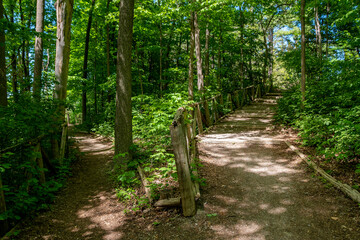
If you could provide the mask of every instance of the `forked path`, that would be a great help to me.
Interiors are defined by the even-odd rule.
[[[359,223],[360,210],[357,205],[332,188],[328,188],[315,177],[311,177],[311,173],[295,154],[282,142],[289,136],[272,130],[271,122],[275,104],[275,96],[269,96],[230,114],[205,135],[199,137],[199,156],[204,166],[200,170],[200,175],[208,181],[202,189],[202,195],[199,201],[197,215],[191,218],[182,217],[178,210],[151,209],[128,215],[124,214],[125,207],[117,199],[108,174],[111,167],[113,153],[111,143],[87,134],[76,134],[80,150],[85,154],[75,166],[73,175],[57,198],[50,211],[42,213],[21,226],[21,232],[15,239],[73,240],[80,239],[109,240],[130,239],[159,239],[180,240],[223,239],[258,240],[319,240],[344,239],[355,240],[360,239]]]
[[[199,144],[200,156],[205,165],[203,172],[208,180],[208,184],[204,192],[204,211],[218,214],[210,227],[215,239],[239,239],[280,240],[287,239],[291,240],[318,239],[360,239],[359,222],[359,207],[334,189],[328,189],[316,178],[311,177],[311,172],[307,170],[306,166],[287,146],[284,142],[289,136],[272,130],[272,119],[277,96],[266,96],[251,105],[236,111],[226,118],[211,131],[202,137]]]

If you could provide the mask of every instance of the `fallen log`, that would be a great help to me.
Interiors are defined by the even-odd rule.
[[[299,151],[296,147],[285,141],[285,142],[289,147],[292,150],[297,153],[299,157],[303,159],[306,163],[318,173],[327,180],[334,186],[340,190],[353,200],[359,203],[360,203],[360,193],[356,190],[350,187],[349,185],[341,183],[318,166],[305,155]]]
[[[167,199],[161,199],[157,201],[154,205],[156,207],[180,207],[181,205],[181,198],[171,198]]]

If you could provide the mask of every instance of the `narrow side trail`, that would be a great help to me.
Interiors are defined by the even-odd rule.
[[[276,96],[265,96],[264,98],[233,113],[218,124],[208,133],[201,137],[199,146],[200,156],[205,166],[202,170],[208,184],[203,192],[205,212],[217,214],[209,228],[213,231],[213,239],[249,239],[270,240],[339,239],[360,239],[359,222],[360,210],[358,206],[335,189],[326,187],[317,177],[312,177],[312,173],[296,154],[291,151],[283,141],[289,139],[289,135],[285,135],[272,129],[271,121],[276,103]]]
[[[26,225],[22,227],[21,232],[17,239],[120,239],[121,233],[118,229],[124,216],[123,211],[123,207],[118,201],[108,174],[111,168],[111,164],[113,155],[112,143],[89,134],[81,133],[76,133],[74,137],[80,150],[84,154],[78,162],[74,164],[73,174],[67,182],[65,188],[61,190],[50,210],[41,214]]]

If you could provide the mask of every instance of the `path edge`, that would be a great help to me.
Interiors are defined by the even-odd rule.
[[[342,183],[327,173],[325,171],[312,161],[304,154],[300,152],[298,148],[292,145],[288,142],[284,141],[288,146],[288,147],[296,153],[303,160],[308,164],[308,166],[312,168],[315,172],[319,174],[327,180],[334,186],[338,189],[342,191],[342,192],[353,200],[358,203],[360,203],[360,193],[356,190],[352,188],[348,185]]]

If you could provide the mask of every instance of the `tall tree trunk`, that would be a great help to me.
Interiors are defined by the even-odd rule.
[[[38,100],[40,99],[41,91],[41,77],[42,73],[43,53],[43,43],[41,34],[43,33],[44,29],[44,12],[45,0],[37,0],[36,17],[36,31],[38,35],[35,38],[35,54],[34,73],[33,92],[33,96]]]
[[[82,116],[83,122],[84,124],[87,120],[87,94],[86,83],[88,75],[88,59],[89,45],[90,35],[92,20],[93,11],[95,3],[95,0],[92,0],[91,8],[90,8],[88,21],[86,33],[85,44],[84,55],[83,70],[83,74],[82,76],[83,80],[82,99]]]
[[[106,48],[107,64],[107,77],[111,76],[110,75],[110,35],[109,31],[110,33],[110,27],[108,22],[106,25]],[[109,10],[111,0],[108,0],[107,3],[107,13],[111,12],[110,11],[110,8]]]
[[[195,40],[195,36],[194,17],[194,12],[191,12],[190,24],[191,28],[190,35],[190,40],[189,59],[189,63],[188,82],[188,96],[189,100],[193,100],[194,93],[193,92],[194,73],[194,68],[193,70],[194,64],[194,56]]]
[[[162,44],[163,40],[162,27],[162,22],[160,19],[159,30],[160,35],[159,38],[159,45],[160,49],[159,56],[159,83],[160,93],[160,97],[162,97],[163,85],[162,73],[163,71],[162,67],[163,59],[163,53],[162,48],[163,48]],[[160,10],[161,5],[160,0],[158,0],[158,5]]]
[[[269,56],[270,54],[269,63],[268,74],[268,78],[270,82],[270,91],[274,90],[273,89],[273,57],[273,28],[270,28],[269,31],[269,37],[268,35],[269,41]]]
[[[263,67],[263,85],[264,89],[263,89],[265,92],[267,79],[268,64],[269,52],[267,40],[267,32],[265,29],[263,32],[263,38],[265,49],[265,53]]]
[[[12,90],[14,98],[14,100],[16,103],[18,98],[17,79],[17,56],[16,54],[17,50],[15,46],[14,46],[12,50],[11,58],[12,74]],[[14,10],[16,1],[15,3],[15,1],[11,3],[10,8],[10,13],[11,13],[10,17],[10,21],[13,25],[15,23],[14,18]]]
[[[328,18],[329,20],[330,7],[329,0],[327,1],[326,12],[326,57],[328,57],[329,53],[328,55],[329,51],[329,27]]]
[[[209,23],[207,23],[206,28],[205,45],[205,86],[210,86],[210,79],[209,75],[210,71],[209,72],[210,66],[209,57],[209,44],[210,34],[209,27]]]
[[[0,29],[0,106],[7,106],[7,84],[6,75],[5,56],[5,34],[4,29],[2,26]],[[2,21],[4,11],[3,4],[2,0],[0,0],[0,21]]]
[[[304,108],[305,96],[306,86],[305,88],[306,78],[306,62],[305,49],[306,45],[305,32],[305,4],[306,6],[305,0],[301,0],[301,14],[300,18],[301,22],[301,83],[301,94],[302,92],[301,106],[302,110]]]
[[[74,0],[64,0],[56,2],[57,28],[56,50],[55,67],[55,78],[56,82],[54,94],[54,98],[62,102],[66,100],[66,95],[68,75],[69,65],[70,49],[71,23],[72,19],[73,7]],[[65,106],[63,103],[59,105],[59,115],[58,117],[63,123],[65,119]]]
[[[319,19],[318,14],[318,8],[317,1],[315,1],[314,14],[315,12],[315,25],[316,37],[317,51],[317,55],[319,59],[320,64],[321,66],[322,58],[322,43],[321,28]]]
[[[204,90],[204,80],[202,71],[202,67],[201,48],[200,35],[200,31],[198,23],[198,16],[196,10],[194,13],[194,27],[195,33],[194,37],[195,41],[195,50],[197,66],[197,86],[201,96],[205,93]],[[195,3],[196,0],[194,0]]]
[[[222,70],[221,67],[222,67],[221,64],[221,60],[222,56],[221,55],[222,39],[222,29],[220,25],[219,37],[218,50],[218,54],[217,61],[218,59],[217,74],[217,81],[218,87],[219,89],[223,88],[221,86],[221,76],[222,78],[221,71]]]
[[[244,55],[243,51],[244,39],[244,23],[245,21],[243,11],[240,11],[240,21],[241,25],[240,27],[241,35],[241,39],[240,56],[240,74],[241,88],[245,87],[244,86]]]
[[[132,79],[131,72],[131,61],[133,30],[134,4],[134,0],[121,0],[119,8],[120,17],[119,18],[118,44],[117,59],[117,63],[116,96],[116,103],[115,126],[115,156],[118,164],[123,167],[126,167],[126,164],[131,158],[130,148],[132,144],[132,118],[131,95],[131,83]],[[127,154],[122,157],[119,154]]]

